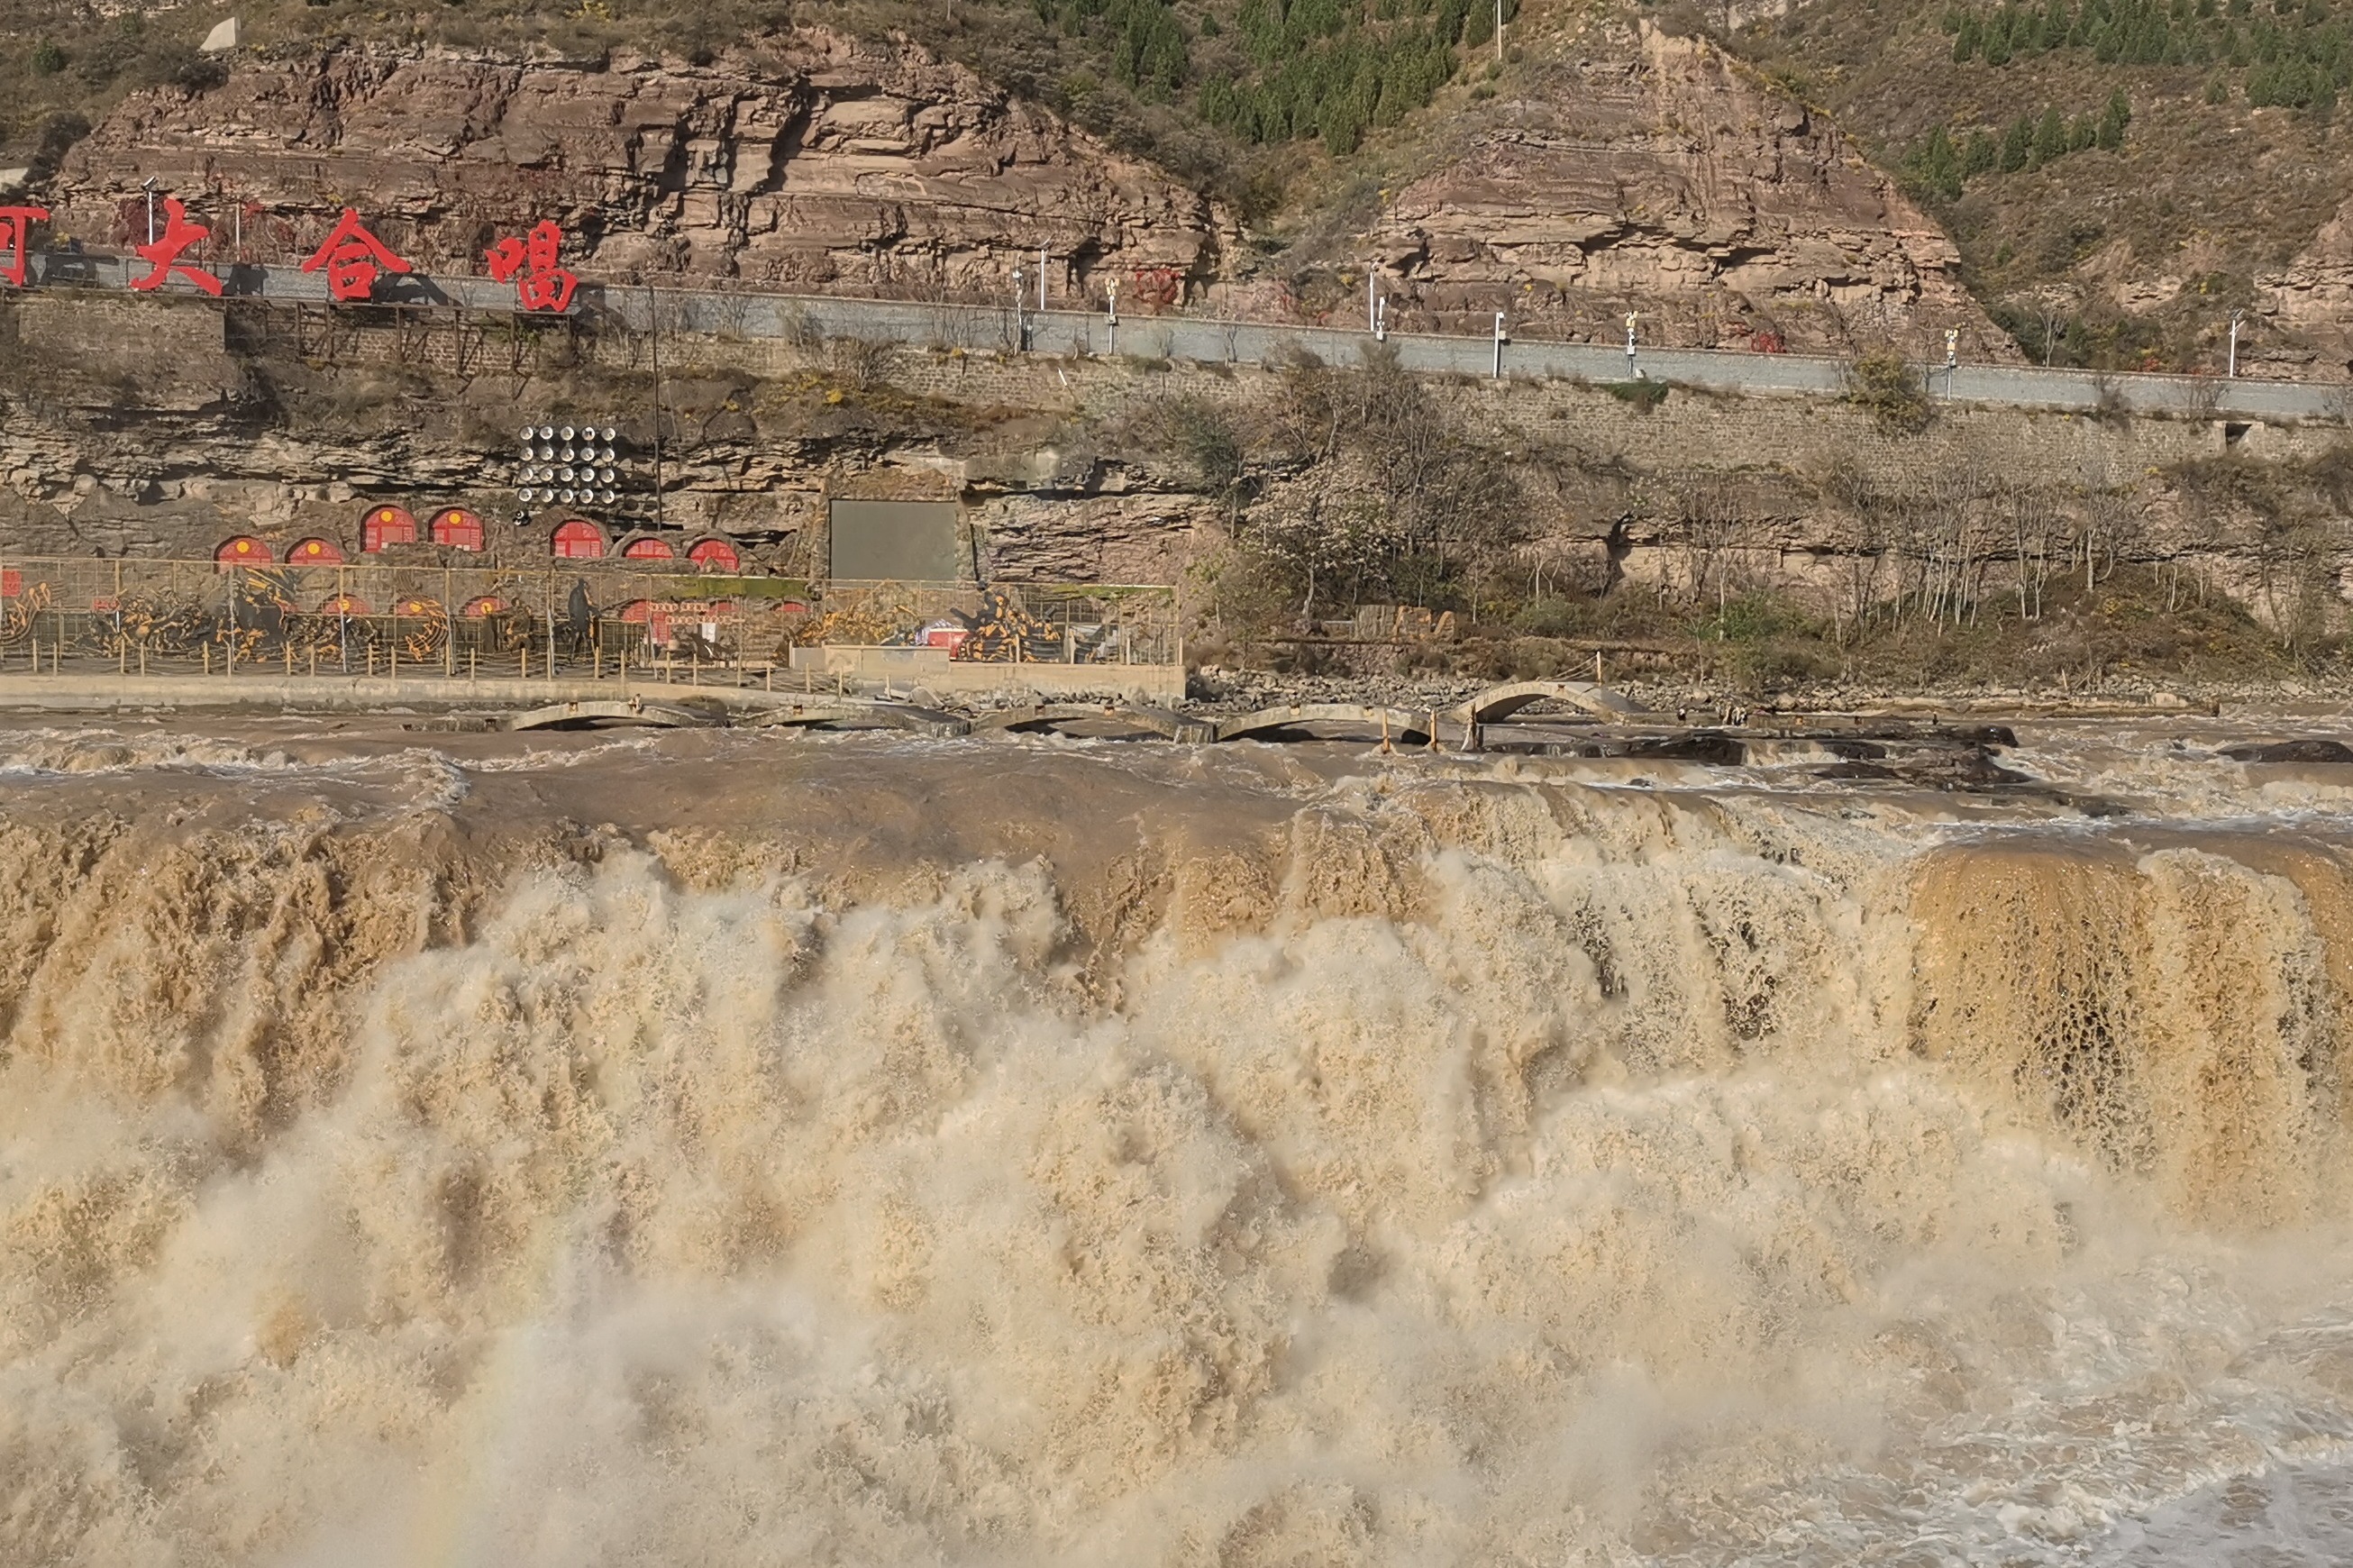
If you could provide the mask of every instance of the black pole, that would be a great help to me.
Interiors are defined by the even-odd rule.
[[[647,288],[651,341],[651,355],[653,384],[653,481],[657,529],[666,528],[662,477],[661,437],[662,408],[659,346],[659,306],[654,289],[648,283]]]

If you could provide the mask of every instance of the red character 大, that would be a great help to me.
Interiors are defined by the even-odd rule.
[[[26,284],[31,224],[50,216],[47,209],[29,205],[0,206],[0,279],[20,289]]]
[[[163,200],[167,221],[163,234],[152,243],[135,247],[137,254],[151,264],[153,270],[144,277],[131,279],[130,288],[149,292],[161,287],[174,273],[180,274],[197,288],[216,298],[223,293],[222,280],[209,272],[179,259],[183,253],[211,232],[208,226],[188,222],[183,202],[168,195]]]
[[[575,275],[557,265],[564,234],[553,220],[542,222],[531,230],[526,239],[511,237],[501,239],[485,254],[491,278],[498,282],[515,280],[520,301],[526,311],[566,311],[578,281]]]
[[[346,207],[328,237],[301,268],[307,273],[325,268],[331,298],[341,301],[364,302],[370,299],[380,273],[408,274],[412,264],[397,257],[364,226],[354,208]]]

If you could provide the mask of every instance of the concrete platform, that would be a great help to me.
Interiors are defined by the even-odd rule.
[[[459,708],[533,708],[563,703],[626,702],[632,695],[648,700],[713,702],[730,710],[756,710],[780,705],[787,694],[719,685],[693,686],[628,680],[425,678],[310,677],[266,673],[202,676],[131,676],[69,670],[57,674],[0,674],[0,708],[67,712],[200,709],[295,709],[317,711],[441,710]]]

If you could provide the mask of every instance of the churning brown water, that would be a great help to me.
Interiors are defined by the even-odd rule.
[[[10,1564],[2195,1563],[2257,1544],[2285,1563],[2353,1552],[2353,775],[2240,766],[2168,734],[2029,736],[2032,771],[2126,814],[1697,770],[1374,757],[1364,748],[333,732],[288,722],[168,737],[159,729],[0,731],[0,1558]]]

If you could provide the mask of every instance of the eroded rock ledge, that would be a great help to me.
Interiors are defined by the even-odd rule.
[[[130,99],[70,153],[50,195],[59,230],[103,243],[126,244],[143,217],[139,182],[152,174],[227,237],[240,203],[248,260],[299,260],[319,243],[343,203],[357,204],[385,240],[427,268],[477,272],[488,240],[554,216],[575,235],[574,265],[606,278],[733,278],[776,289],[923,298],[997,298],[1013,267],[1049,252],[1050,290],[1064,297],[1101,294],[1100,273],[1165,273],[1180,287],[1216,275],[1234,224],[1203,196],[956,68],[907,47],[877,47],[812,30],[765,53],[695,67],[674,59],[529,64],[440,53],[343,48],[247,61],[213,91],[157,90]]]

